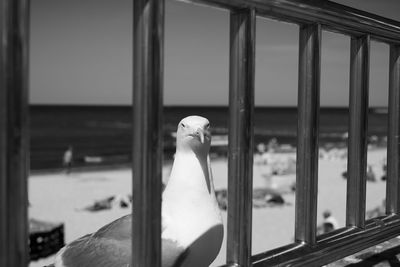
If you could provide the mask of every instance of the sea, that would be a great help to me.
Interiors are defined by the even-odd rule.
[[[131,163],[132,157],[132,126],[132,107],[128,106],[72,105],[30,105],[30,170],[54,170],[61,169],[63,154],[69,146],[73,147],[73,166],[77,168],[108,166],[117,166]],[[198,115],[206,117],[210,120],[213,138],[224,141],[211,148],[211,152],[226,157],[229,114],[229,106],[166,106],[163,111],[163,143],[164,159],[172,159],[175,144],[174,133],[179,122],[183,118],[190,115]],[[254,111],[254,143],[268,143],[271,139],[275,138],[279,144],[296,148],[297,124],[297,107],[256,107]],[[338,107],[322,108],[320,110],[319,126],[319,145],[327,148],[331,147],[346,146],[348,129],[348,108]],[[370,142],[385,143],[387,131],[387,108],[370,108],[368,116],[368,137]]]

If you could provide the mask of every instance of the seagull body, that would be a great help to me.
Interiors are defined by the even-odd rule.
[[[221,247],[223,236],[223,224],[215,194],[209,156],[209,151],[211,140],[208,120],[199,116],[190,116],[183,119],[178,125],[176,153],[169,180],[162,197],[162,267],[205,267],[210,265],[217,255]],[[133,255],[131,255],[131,240],[132,236],[131,225],[136,216],[126,215],[101,228],[97,232],[82,237],[67,245],[57,253],[55,267],[123,267],[131,266]]]

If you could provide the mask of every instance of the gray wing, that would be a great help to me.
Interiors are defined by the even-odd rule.
[[[58,257],[62,264],[54,267],[127,267],[131,266],[132,255],[131,254],[131,234],[132,216],[128,215],[116,220],[98,230],[96,233],[84,236],[72,242],[60,251]],[[187,254],[185,249],[179,246],[173,241],[162,239],[162,267],[179,267]]]
[[[105,238],[98,238],[93,235],[87,235],[74,241],[65,247],[59,257],[62,263],[61,267],[122,267],[131,266],[131,250],[130,239],[124,241]]]
[[[56,267],[59,267],[58,263],[60,260],[62,264],[60,267],[112,267],[131,266],[131,216],[127,215],[116,220],[100,229],[96,233],[84,236],[72,242],[62,249],[59,253]]]

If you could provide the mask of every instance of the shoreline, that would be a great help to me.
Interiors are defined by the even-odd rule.
[[[132,161],[126,162],[127,161],[119,162],[109,162],[105,161],[104,163],[88,163],[82,164],[82,163],[73,165],[71,172],[87,172],[107,170],[122,169],[132,169]],[[319,145],[319,152],[323,151],[328,152],[331,150],[342,150],[347,151],[347,145],[346,140],[342,142],[325,142]],[[59,167],[41,168],[34,169],[30,169],[30,174],[33,175],[50,174],[59,173],[63,173],[65,169],[61,164]],[[217,146],[213,146],[210,155],[213,160],[217,159],[227,159],[227,147]],[[277,149],[276,149],[278,153],[296,153],[296,147],[286,143],[278,145]],[[386,143],[376,143],[374,144],[368,144],[368,151],[379,150],[386,149],[387,145]],[[163,153],[163,160],[162,165],[172,163],[173,159],[173,153],[169,151]],[[256,155],[257,148],[255,146],[254,151],[254,155]],[[120,156],[118,155],[111,155],[111,157]]]

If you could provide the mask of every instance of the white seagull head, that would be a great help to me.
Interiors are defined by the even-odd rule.
[[[200,116],[188,116],[180,121],[178,125],[177,134],[177,151],[181,152],[190,151],[194,151],[195,153],[208,154],[211,142],[210,125],[209,121],[205,118]]]

